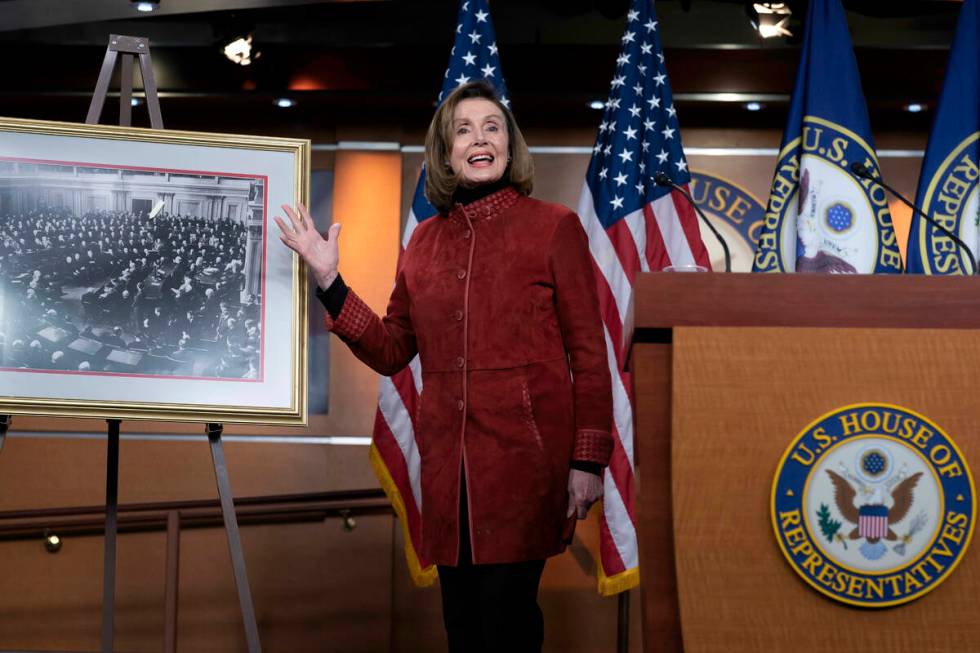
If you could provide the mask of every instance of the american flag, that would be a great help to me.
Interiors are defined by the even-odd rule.
[[[624,320],[637,272],[658,271],[669,265],[710,265],[692,207],[681,195],[654,183],[654,175],[661,171],[683,187],[691,181],[681,142],[678,122],[664,65],[658,22],[652,0],[632,0],[615,72],[578,205],[578,213],[588,236],[596,275],[613,384],[614,426],[614,452],[604,477],[603,515],[600,524],[599,592],[608,596],[631,588],[639,584],[635,512],[632,391],[629,375],[622,371],[626,352],[622,342]]]
[[[415,404],[422,389],[421,367],[417,356],[405,370],[391,377],[382,377],[370,456],[373,467],[400,520],[404,534],[406,558],[414,581],[419,585],[431,585],[437,577],[435,567],[428,561],[419,557],[421,549],[421,516],[420,458],[414,435]],[[460,5],[453,46],[439,97],[440,102],[455,88],[470,81],[485,80],[496,88],[504,105],[509,107],[509,100],[501,71],[498,50],[486,0],[463,0]],[[424,168],[417,184],[401,243],[403,253],[418,223],[436,215],[437,211],[424,197]]]

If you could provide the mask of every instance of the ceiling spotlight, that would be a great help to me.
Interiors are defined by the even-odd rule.
[[[250,65],[253,61],[259,57],[259,53],[255,52],[253,56],[252,47],[252,37],[249,33],[249,36],[237,38],[226,45],[223,49],[223,53],[228,59],[234,63],[244,66]]]
[[[45,529],[44,536],[44,545],[46,550],[50,553],[57,553],[62,547],[62,541],[59,536]]]
[[[285,108],[289,108],[294,107],[296,103],[293,99],[287,98],[279,98],[275,100],[276,107]]]
[[[926,107],[920,103],[910,103],[904,107],[905,111],[912,113],[918,113],[924,111]]]
[[[789,19],[788,18],[784,18],[773,24],[767,24],[760,21],[758,29],[759,33],[762,38],[772,38],[778,36],[784,36],[791,37],[792,33],[785,27]]]
[[[757,30],[762,38],[770,38],[778,36],[792,37],[792,33],[788,30],[788,24],[792,13],[787,3],[762,2],[764,3],[753,3],[749,11],[751,26]]]
[[[756,112],[762,110],[762,104],[758,102],[752,101],[751,102],[747,102],[744,106],[745,109],[751,112]]]
[[[605,108],[605,103],[600,100],[594,100],[589,103],[589,108],[596,110],[601,110]]]
[[[159,6],[161,0],[131,0],[131,2],[139,12],[148,13],[156,10]]]
[[[130,101],[131,106],[134,107],[140,106],[142,104],[142,100],[141,99],[136,97],[132,97]]]

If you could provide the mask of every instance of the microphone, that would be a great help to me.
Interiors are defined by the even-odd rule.
[[[870,180],[888,191],[906,205],[917,215],[921,216],[931,225],[953,240],[964,252],[971,265],[971,275],[977,274],[977,263],[969,247],[958,237],[931,217],[878,177],[875,177],[870,169],[862,163],[855,161],[849,166],[852,173],[859,178]]]
[[[694,209],[697,214],[714,235],[723,248],[725,260],[725,272],[731,272],[731,257],[729,248],[727,243],[715,227],[698,206],[689,193],[681,186],[677,184],[664,172],[659,171],[654,174],[653,181],[660,186],[669,187],[681,193]]]

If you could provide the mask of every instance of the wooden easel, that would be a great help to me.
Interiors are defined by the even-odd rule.
[[[132,107],[131,103],[132,93],[133,66],[135,57],[139,57],[140,67],[150,119],[151,127],[155,129],[164,129],[149,49],[148,38],[117,35],[110,35],[110,40],[86,119],[86,124],[98,124],[100,119],[112,74],[118,54],[122,52],[119,126],[131,126]]]
[[[152,129],[164,129],[147,38],[117,35],[111,37],[86,119],[86,124],[98,124],[118,55],[122,53],[119,126],[131,126],[133,61],[138,55]],[[221,438],[223,425],[208,422],[206,431],[211,451],[217,485],[244,625],[247,645],[249,653],[261,653],[261,647],[240,538],[238,525]],[[107,419],[106,505],[101,644],[101,653],[111,653],[113,648],[117,526],[118,520],[118,487],[120,419]],[[176,653],[177,585],[176,563],[168,560],[166,595],[172,598],[166,607],[164,647],[166,653]],[[11,422],[10,415],[0,415],[0,451]],[[168,537],[179,537],[179,523],[168,527]]]
[[[117,55],[121,53],[120,107],[119,122],[120,126],[131,126],[133,61],[138,55],[151,126],[155,129],[164,129],[147,37],[110,35],[110,40],[86,119],[86,124],[95,124],[99,122]],[[249,653],[261,653],[261,647],[240,538],[238,524],[221,439],[223,428],[221,424],[209,423],[206,427],[239,598]],[[117,516],[118,454],[120,420],[109,419],[108,432],[105,553],[102,628],[102,653],[112,653],[115,577],[115,548]],[[166,647],[168,651],[176,651],[176,606],[168,606],[166,630]],[[176,584],[176,579],[168,575],[168,583]],[[176,597],[176,587],[167,594]]]

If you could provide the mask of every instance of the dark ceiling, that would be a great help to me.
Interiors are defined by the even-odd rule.
[[[83,119],[110,33],[149,36],[165,121],[170,128],[305,135],[329,141],[339,129],[391,133],[396,141],[419,142],[421,129],[427,124],[449,54],[459,4],[454,0],[161,0],[158,12],[138,15],[128,0],[0,0],[0,56],[4,62],[0,115],[77,121]],[[797,38],[762,41],[749,24],[746,3],[717,0],[661,0],[656,3],[670,79],[684,127],[781,127],[799,53]],[[520,122],[529,129],[594,129],[597,116],[586,104],[607,94],[629,1],[622,0],[491,0],[490,5],[504,72]],[[940,0],[857,0],[844,2],[875,130],[927,130],[930,112],[911,115],[902,109],[909,102],[933,103],[937,97],[960,3]],[[219,49],[234,36],[250,32],[261,55],[250,67],[236,66],[223,57]],[[793,32],[801,34],[806,2],[789,2],[794,12]],[[278,109],[272,101],[287,94],[298,102],[292,109]],[[765,109],[752,114],[741,107],[748,98],[761,101]],[[137,108],[135,124],[146,124],[146,117]],[[737,102],[718,93],[738,93]],[[109,107],[103,120],[116,120]]]

